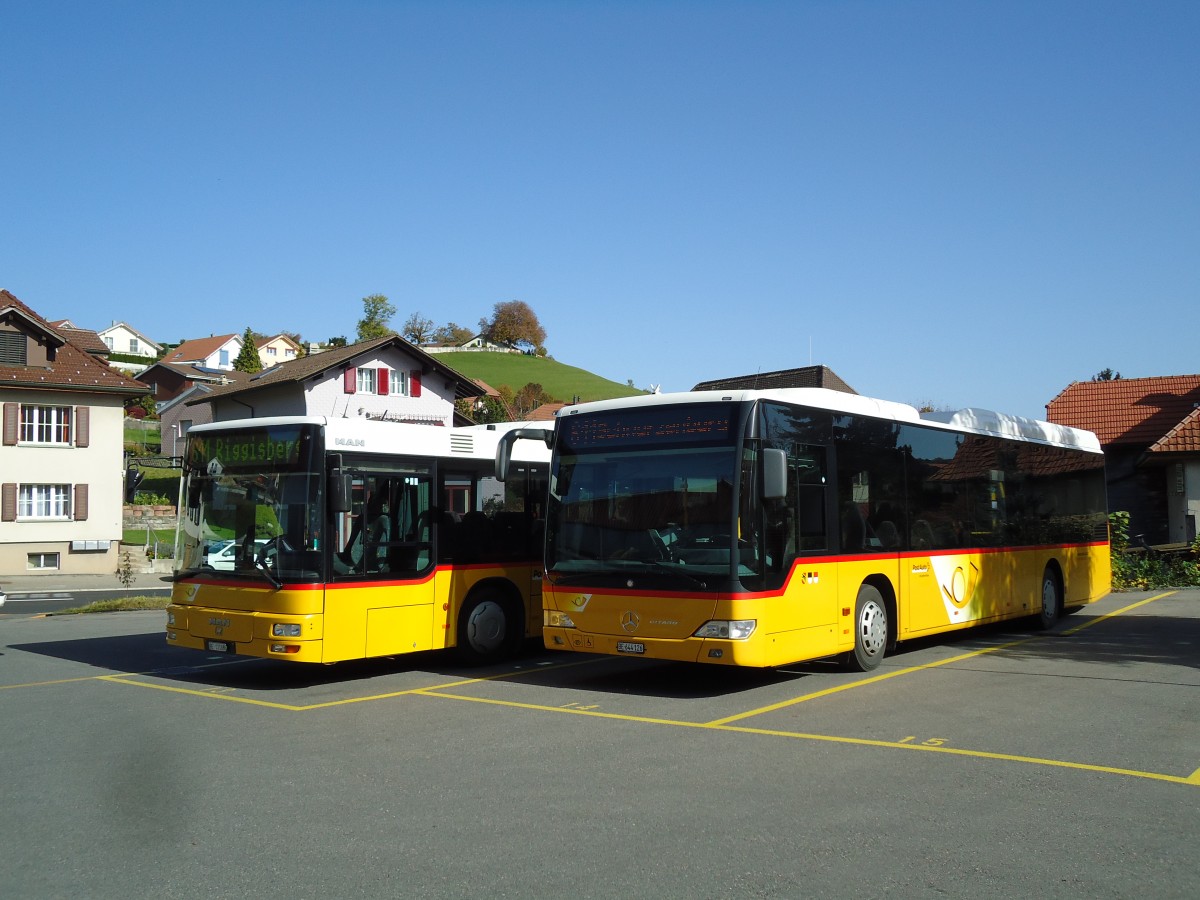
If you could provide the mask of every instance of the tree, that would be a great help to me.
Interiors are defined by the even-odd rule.
[[[241,349],[233,364],[233,370],[246,373],[255,373],[262,370],[263,365],[257,349],[254,334],[248,326],[243,336]]]
[[[475,336],[476,332],[452,322],[439,328],[434,332],[433,337],[436,342],[447,345],[460,345],[465,343]]]
[[[333,336],[328,339],[326,343],[327,347],[332,348],[344,348],[348,346],[348,339],[344,336]]]
[[[533,383],[528,383],[517,392],[513,400],[514,411],[518,418],[523,418],[545,402],[550,402],[552,398],[547,395],[541,384]]]
[[[538,350],[542,349],[546,339],[546,333],[532,309],[525,302],[514,300],[495,304],[491,321],[481,320],[481,330],[487,339],[495,343]]]
[[[1122,376],[1119,372],[1115,372],[1110,368],[1105,368],[1091,378],[1091,381],[1096,382],[1120,380]]]
[[[388,323],[396,312],[396,308],[384,294],[374,294],[363,298],[364,316],[357,322],[357,343],[397,334],[394,330],[388,327]]]
[[[406,320],[401,331],[401,335],[414,344],[419,345],[427,343],[434,333],[434,323],[429,319],[424,317],[418,312],[414,312]]]

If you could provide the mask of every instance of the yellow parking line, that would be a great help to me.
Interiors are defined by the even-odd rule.
[[[1020,640],[974,651],[926,664],[901,669],[839,685],[709,722],[710,726],[722,726],[756,716],[779,710],[805,702],[901,676],[927,670],[1021,645],[1036,638],[1025,638]]]
[[[941,746],[932,746],[871,739],[817,734],[708,723],[699,723],[565,707],[559,707],[505,700],[418,690],[412,693],[442,699],[455,700],[536,711],[568,714],[637,723],[788,738],[802,740],[934,753],[1094,772],[1183,784],[1200,785],[1200,769],[1189,777],[1124,768],[1054,759]]]
[[[1173,595],[1178,591],[1168,591],[1136,602],[1122,608],[1082,623],[1061,633],[1068,636],[1126,613],[1150,603]]]
[[[910,674],[1018,646],[1041,639],[1046,635],[1037,635],[930,663],[902,669],[840,685],[710,722],[709,724],[717,726],[728,724],[848,690],[858,688],[903,675]],[[1169,591],[1137,602],[1059,633],[1065,636],[1073,635],[1084,629],[1126,613],[1151,602],[1173,595],[1176,591]]]
[[[80,677],[45,681],[39,682],[22,683],[6,685],[0,685],[0,690],[46,686],[75,683],[89,681],[98,680],[106,676],[86,676]]]
[[[128,675],[120,675],[98,676],[98,680],[180,694],[220,700],[289,711],[302,711],[305,707],[260,700],[232,695],[217,694],[199,690],[132,680],[134,674],[154,674],[152,673],[132,673]]]
[[[130,673],[95,676],[85,679],[69,679],[62,682],[89,680],[101,680],[210,699],[234,702],[291,712],[302,712],[394,698],[414,694],[428,694],[432,692],[510,678],[535,672],[577,666],[595,662],[589,659],[554,665],[532,666],[475,678],[464,679],[431,686],[342,699],[306,705],[287,704],[234,695],[216,693],[212,691],[151,683],[132,679],[136,676],[155,676],[155,672]]]

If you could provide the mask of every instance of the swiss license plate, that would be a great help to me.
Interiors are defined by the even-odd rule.
[[[616,645],[617,651],[623,653],[644,654],[645,648],[644,643],[638,642],[618,641]]]
[[[211,640],[206,640],[206,649],[213,652],[226,653],[231,654],[235,653],[235,648],[233,643],[225,641]]]

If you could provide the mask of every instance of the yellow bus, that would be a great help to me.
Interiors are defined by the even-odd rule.
[[[513,477],[502,485],[493,476],[498,439],[515,424],[450,428],[357,419],[282,416],[198,425],[189,430],[184,462],[172,597],[168,610],[167,643],[180,647],[300,662],[324,663],[454,647],[467,662],[501,659],[541,632],[540,567],[541,524],[550,451],[543,445],[525,443]]]
[[[1103,456],[1093,433],[972,408],[949,414],[919,414],[913,407],[820,388],[768,391],[687,392],[591,403],[565,408],[550,432],[529,428],[510,432],[498,447],[497,476],[504,478],[509,452],[527,442],[553,444],[546,522],[543,637],[549,649],[763,668],[834,655],[858,670],[872,670],[899,641],[1027,615],[1049,628],[1063,610],[1095,601],[1111,588]]]

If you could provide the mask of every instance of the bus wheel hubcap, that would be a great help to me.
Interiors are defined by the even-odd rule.
[[[468,619],[468,639],[472,647],[485,652],[497,650],[504,643],[505,629],[505,618],[503,609],[496,603],[491,601],[483,601],[471,612]]]
[[[859,623],[860,629],[861,644],[864,651],[873,656],[882,653],[886,642],[887,629],[885,612],[874,603],[867,603],[862,609]]]

